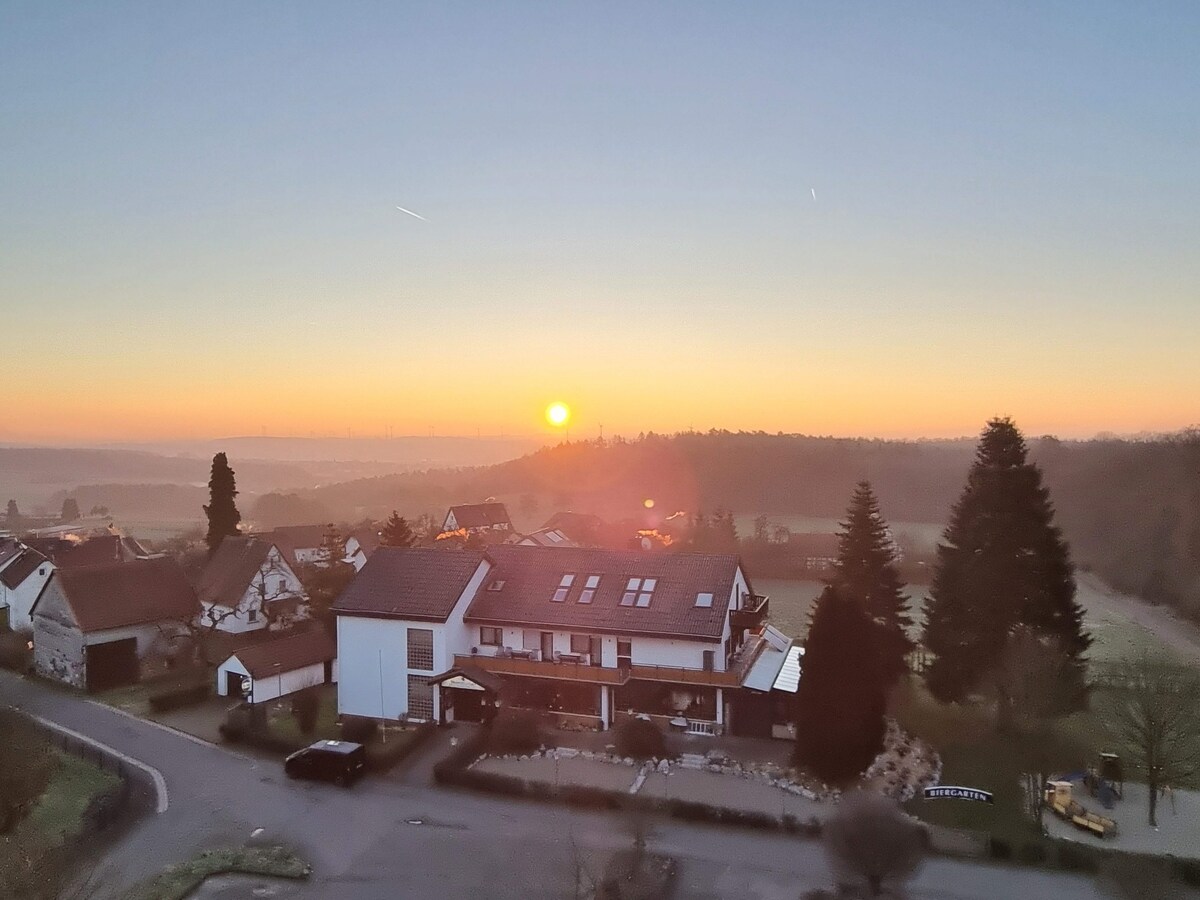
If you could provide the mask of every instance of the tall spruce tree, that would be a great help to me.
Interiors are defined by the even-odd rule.
[[[907,631],[913,623],[896,565],[897,553],[870,483],[864,480],[858,483],[839,536],[837,561],[830,581],[843,597],[858,602],[875,624],[877,652],[884,677],[890,686],[907,670],[906,656],[915,646]]]
[[[1076,584],[1067,546],[1053,519],[1053,508],[1039,469],[1028,461],[1024,438],[1010,418],[990,420],[981,437],[965,489],[952,510],[951,520],[938,550],[931,595],[925,606],[924,644],[934,656],[925,673],[930,692],[943,701],[960,701],[976,690],[999,665],[1010,634],[1022,625],[1058,647],[1081,689],[1074,694],[1082,698],[1086,663],[1084,655],[1092,640],[1083,629],[1083,612],[1075,600]]]
[[[14,533],[20,530],[21,524],[21,515],[19,511],[18,505],[15,499],[9,499],[7,503],[6,516],[6,528]]]
[[[241,516],[235,505],[236,490],[235,473],[230,467],[225,452],[218,452],[213,458],[209,484],[210,494],[210,503],[203,508],[209,522],[206,538],[210,556],[216,551],[225,536],[237,536]]]
[[[872,641],[873,622],[859,603],[842,596],[835,586],[827,586],[814,607],[803,660],[803,672],[796,698],[797,731],[796,761],[827,781],[845,782],[862,773],[882,747],[887,683]]]
[[[380,534],[381,544],[388,547],[411,547],[417,542],[417,536],[405,518],[401,516],[394,510]]]

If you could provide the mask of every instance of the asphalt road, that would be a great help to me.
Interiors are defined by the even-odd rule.
[[[546,804],[516,802],[429,786],[415,770],[409,777],[368,778],[350,790],[286,780],[278,763],[239,755],[125,716],[73,694],[0,671],[0,702],[16,705],[89,736],[160,770],[168,787],[170,808],[137,823],[113,845],[95,870],[103,895],[116,895],[126,886],[206,847],[245,843],[255,829],[265,828],[263,837],[292,845],[312,863],[315,875],[304,887],[285,888],[281,895],[362,900],[389,898],[560,898],[571,897],[575,858],[591,859],[628,844],[619,815],[577,812]],[[677,857],[681,868],[676,898],[796,899],[807,889],[829,886],[830,877],[819,843],[788,836],[656,820],[650,849]],[[1090,880],[1059,873],[987,865],[935,858],[928,861],[912,886],[912,897],[933,900],[1028,900],[1039,897],[1072,900],[1097,896]]]

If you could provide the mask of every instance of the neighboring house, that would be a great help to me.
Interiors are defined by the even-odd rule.
[[[290,557],[289,562],[301,565],[320,565],[327,564],[326,555],[323,544],[328,525],[303,525],[301,526],[280,526],[260,536],[272,541]]]
[[[337,681],[336,645],[323,628],[311,628],[285,634],[238,649],[216,670],[217,695],[243,698],[256,705],[313,686]]]
[[[560,530],[555,528],[543,528],[524,535],[514,535],[509,542],[524,546],[571,547],[579,546],[571,540]]]
[[[36,550],[17,544],[17,552],[13,555],[6,555],[0,548],[0,629],[24,630],[32,627],[31,612],[33,605],[54,568],[53,564]]]
[[[194,621],[199,610],[196,595],[177,562],[167,556],[90,567],[56,568],[47,580],[32,609],[35,671],[40,675],[93,691],[136,682],[159,662],[169,659],[175,638],[185,633],[186,623]]]
[[[145,559],[154,556],[133,538],[105,531],[100,534],[38,537],[28,539],[27,544],[41,553],[60,568],[89,566],[128,562],[139,559]]]
[[[498,704],[553,712],[561,722],[602,729],[611,726],[617,713],[637,712],[681,731],[769,736],[790,707],[770,696],[792,648],[789,638],[765,626],[768,599],[755,594],[736,556],[697,554],[655,554],[587,548],[559,548],[502,544],[483,551],[380,548],[335,604],[340,662],[339,711],[347,715],[445,721],[485,719]]]
[[[345,542],[345,556],[343,561],[350,563],[354,568],[356,572],[361,570],[370,556],[380,546],[381,538],[380,534],[376,529],[362,528],[352,532]]]
[[[606,528],[606,523],[597,515],[566,511],[557,513],[545,522],[541,528],[557,530],[574,543],[583,546],[595,546],[603,544],[602,535]]]
[[[279,629],[307,616],[307,598],[299,579],[277,545],[263,537],[247,536],[226,536],[202,572],[197,590],[201,608],[200,625],[226,632],[239,633],[271,628]]]
[[[442,532],[451,532],[463,530],[468,534],[482,534],[490,532],[511,532],[512,526],[505,504],[497,502],[487,502],[478,504],[451,506],[443,523]]]

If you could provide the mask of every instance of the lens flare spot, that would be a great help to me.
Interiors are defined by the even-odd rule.
[[[647,509],[652,509],[655,505],[655,500],[647,498],[643,502],[643,506]]]

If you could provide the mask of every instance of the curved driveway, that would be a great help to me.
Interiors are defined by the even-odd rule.
[[[295,846],[314,866],[313,880],[294,895],[370,900],[377,898],[563,898],[572,896],[572,843],[586,854],[627,845],[618,815],[576,812],[554,805],[510,801],[407,782],[402,777],[368,778],[351,790],[286,780],[278,763],[240,755],[125,716],[78,696],[0,671],[0,702],[13,704],[89,736],[160,770],[171,796],[168,811],[145,818],[120,839],[97,870],[106,893],[117,890],[205,847],[245,842],[255,828],[264,828],[267,837]],[[655,823],[651,847],[681,860],[679,898],[795,898],[810,888],[828,886],[829,877],[819,843],[781,835],[663,821]],[[932,858],[914,883],[913,897],[994,900],[1054,897],[1058,900],[1080,900],[1096,896],[1091,881],[1062,874]]]

